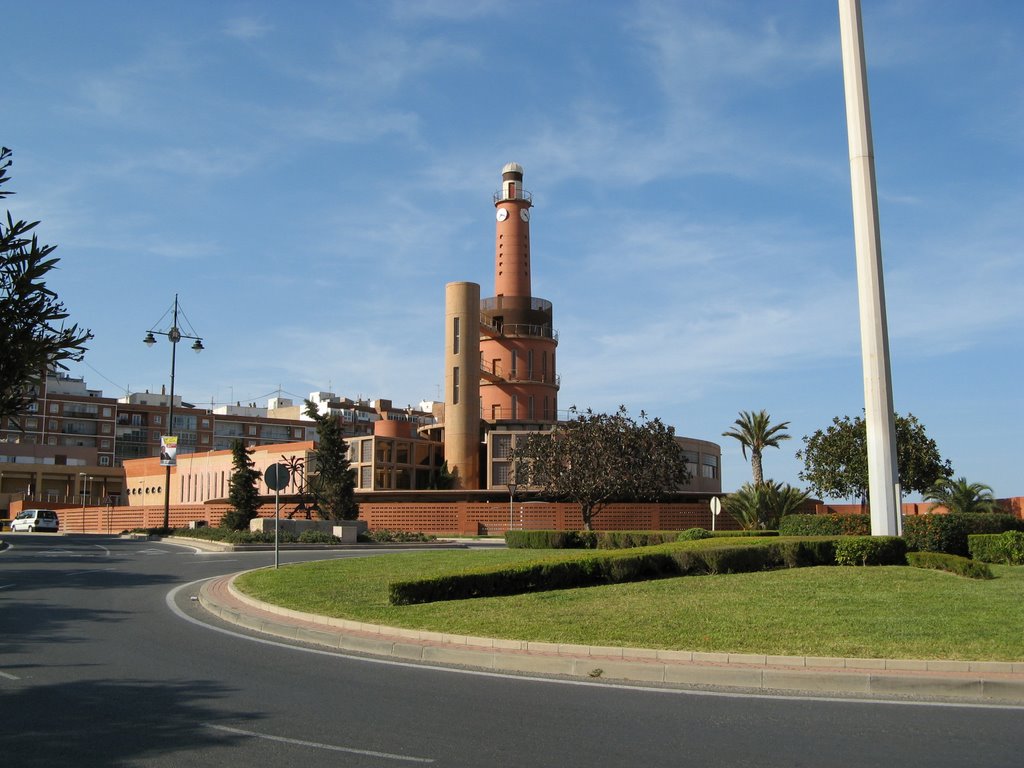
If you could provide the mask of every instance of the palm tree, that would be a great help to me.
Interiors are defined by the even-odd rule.
[[[765,447],[779,447],[779,441],[790,439],[790,435],[783,431],[790,425],[788,421],[769,427],[770,416],[764,409],[757,413],[741,411],[740,417],[734,421],[735,428],[722,434],[722,436],[733,437],[741,443],[744,459],[748,448],[750,449],[754,486],[763,485],[762,452]]]
[[[792,486],[769,480],[759,485],[745,484],[739,489],[726,497],[724,505],[725,511],[733,517],[744,530],[774,530],[778,528],[781,518],[799,512],[808,497],[808,493]]]
[[[932,509],[939,506],[944,507],[951,513],[988,513],[997,512],[1002,509],[995,498],[991,487],[981,483],[969,483],[965,477],[961,477],[954,480],[947,478],[942,478],[935,482],[926,492],[923,497],[925,501],[933,502]]]

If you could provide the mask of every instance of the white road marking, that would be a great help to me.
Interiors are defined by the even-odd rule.
[[[176,605],[175,598],[178,592],[211,579],[203,578],[173,588],[165,597],[165,601],[170,610],[180,618],[203,628],[237,638],[293,651],[326,656],[364,663],[403,667],[407,668],[504,679],[512,681],[529,682],[647,692],[657,694],[734,698],[855,704],[1024,711],[1024,705],[1004,704],[915,701],[773,694],[648,687],[640,683],[607,683],[584,680],[568,680],[444,666],[425,663],[404,662],[386,658],[352,655],[336,651],[299,646],[244,634],[203,622],[185,613]]]
[[[4,585],[0,585],[0,589],[10,588],[11,587],[16,586],[13,584],[6,584]]]
[[[21,678],[11,674],[1,671],[0,672],[0,677],[2,677],[11,680],[20,680]]]
[[[93,569],[85,571],[71,572],[64,575],[69,576],[75,576],[80,575],[91,574],[96,573],[102,571],[113,571],[117,569],[113,567],[108,567],[106,568]]]
[[[298,746],[302,746],[325,750],[377,757],[386,759],[409,762],[424,763],[434,763],[433,759],[408,756],[334,745],[310,741],[277,736],[219,725],[205,724],[208,728],[233,734],[241,735]]]

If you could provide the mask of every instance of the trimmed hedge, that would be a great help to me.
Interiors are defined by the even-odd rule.
[[[505,531],[505,539],[507,547],[512,548],[537,549],[593,549],[596,545],[596,533],[584,531],[557,531],[535,530],[513,531]]]
[[[837,565],[858,566],[893,565],[906,565],[907,544],[901,537],[869,536],[847,536],[839,539],[835,546],[835,560]]]
[[[603,532],[585,531],[554,531],[544,530],[506,531],[504,537],[508,548],[545,549],[628,549],[710,537],[754,537],[777,536],[777,531],[718,531],[710,532],[700,528],[692,528],[685,531],[607,531]]]
[[[965,556],[969,555],[968,536],[974,534],[996,534],[1011,530],[1021,530],[1023,522],[1012,515],[995,513],[978,513],[964,514],[951,513],[947,514],[931,514],[904,518],[904,528],[903,537],[907,542],[910,551],[944,552],[950,554]]]
[[[1006,531],[1000,534],[976,534],[968,536],[968,549],[972,558],[977,561],[1015,565],[1024,565],[1024,532],[1018,531]]]
[[[748,572],[775,568],[834,564],[835,541],[830,539],[783,541],[746,539],[742,542],[725,541],[666,544],[650,547],[582,554],[573,560],[524,563],[441,575],[429,578],[389,583],[389,601],[393,606],[478,597],[504,596],[530,592],[595,586],[675,576]]]
[[[866,536],[871,534],[870,514],[851,514],[847,515],[831,514],[822,515],[808,514],[785,515],[780,521],[779,530],[779,536],[836,536],[840,535],[857,536]]]
[[[940,570],[970,578],[987,580],[995,578],[987,564],[952,554],[934,552],[908,552],[907,561],[909,565],[919,568]]]
[[[679,531],[612,531],[596,532],[597,549],[625,549],[651,546],[678,541]]]

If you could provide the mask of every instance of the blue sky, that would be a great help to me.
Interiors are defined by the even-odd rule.
[[[301,397],[316,389],[412,404],[441,394],[444,284],[467,279],[493,294],[493,194],[506,161],[521,162],[533,202],[534,295],[553,301],[559,334],[560,405],[649,412],[677,426],[680,433],[723,444],[723,488],[732,491],[751,476],[735,441],[720,437],[741,410],[767,409],[775,421],[788,420],[793,439],[765,457],[766,476],[798,484],[800,438],[864,407],[837,3],[827,0],[661,2],[434,0],[415,2],[56,2],[6,3],[2,144],[15,149],[8,209],[41,221],[40,238],[57,246],[61,270],[50,281],[79,323],[96,333],[85,362],[71,370],[108,395],[159,388],[169,377],[170,347],[140,342],[178,295],[207,352],[178,354],[177,391],[195,403],[260,402],[280,390]],[[1023,495],[1024,267],[1024,6],[1017,1],[863,0],[896,410],[917,415],[959,475],[991,485],[999,496]]]

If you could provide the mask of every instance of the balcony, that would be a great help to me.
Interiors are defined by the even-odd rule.
[[[517,188],[517,197],[511,198],[505,196],[503,190],[496,191],[493,195],[493,202],[496,204],[505,200],[523,200],[532,203],[532,193],[528,191]]]
[[[490,383],[520,383],[553,385],[556,389],[560,388],[560,375],[553,375],[547,372],[526,371],[518,370],[506,371],[496,360],[489,364],[481,364],[481,378]]]
[[[549,325],[541,325],[521,323],[488,323],[486,317],[481,316],[481,332],[492,338],[507,337],[505,338],[521,337],[544,338],[558,341],[558,333]]]

